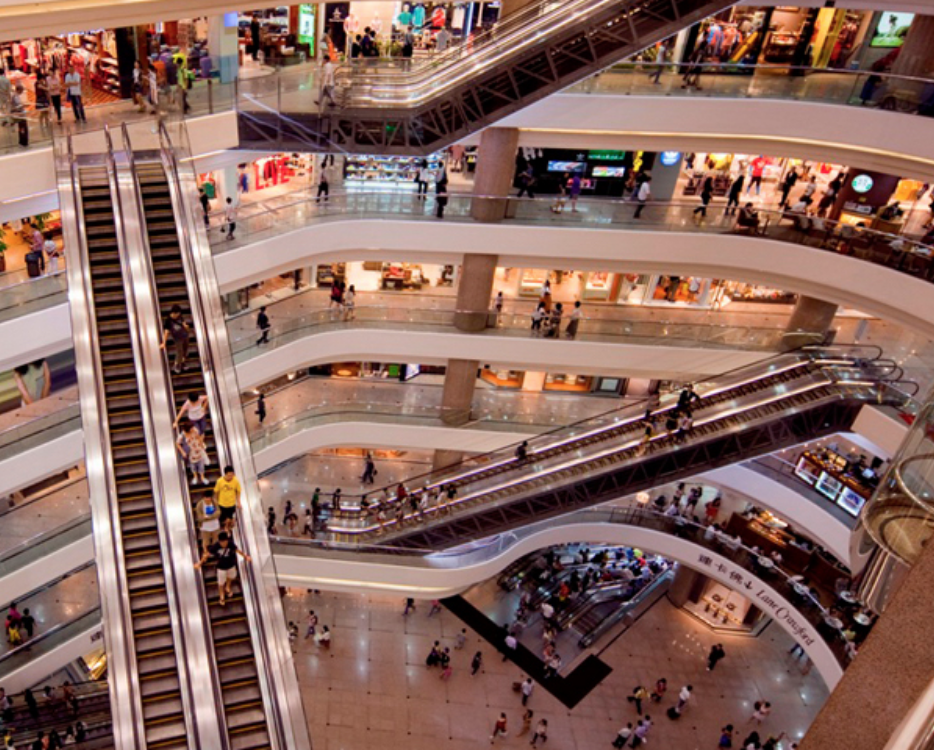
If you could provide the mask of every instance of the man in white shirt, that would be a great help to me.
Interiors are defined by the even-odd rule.
[[[437,34],[435,38],[436,44],[436,49],[439,54],[445,52],[449,45],[451,39],[451,35],[447,28],[442,28]]]
[[[51,276],[59,271],[58,262],[60,254],[56,243],[52,237],[51,233],[47,233],[42,248],[48,260],[48,272]]]
[[[64,81],[67,91],[67,97],[72,106],[75,115],[76,121],[83,122],[87,122],[83,102],[82,80],[80,75],[74,67],[69,67],[68,72],[65,77]]]
[[[679,698],[676,710],[679,714],[683,709],[691,698],[693,689],[691,685],[684,685],[679,694]]]
[[[324,99],[327,98],[330,106],[338,106],[334,98],[333,93],[335,85],[335,67],[329,56],[325,56],[322,70],[321,89],[321,95],[318,103],[324,105]]]
[[[548,602],[544,602],[541,606],[541,611],[543,618],[547,621],[551,620],[554,614],[554,609],[552,605]]]
[[[636,194],[637,207],[633,217],[637,219],[641,217],[641,214],[651,194],[650,185],[651,177],[648,173],[644,173],[643,180]]]
[[[529,677],[521,684],[522,701],[522,705],[526,706],[531,695],[534,689],[534,683],[531,677]]]
[[[227,229],[227,233],[226,240],[234,240],[234,234],[237,218],[237,209],[229,196],[226,201],[225,217],[225,221]]]

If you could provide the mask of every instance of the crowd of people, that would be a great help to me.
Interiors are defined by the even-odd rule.
[[[67,680],[60,686],[45,685],[38,693],[29,688],[19,695],[10,695],[0,687],[0,739],[3,750],[55,750],[62,747],[75,746],[80,747],[90,736],[84,721],[77,719],[81,713],[81,701],[74,685]]]

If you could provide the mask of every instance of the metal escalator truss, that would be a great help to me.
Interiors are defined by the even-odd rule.
[[[487,68],[471,64],[472,55],[451,65],[439,67],[429,86],[441,89],[439,94],[412,108],[349,106],[332,117],[331,141],[338,147],[353,152],[395,154],[434,152],[547,96],[580,81],[732,4],[724,0],[629,0],[625,2],[596,0],[586,10],[576,11],[572,23],[559,3],[545,3],[553,20],[547,30],[535,32],[536,43],[525,48],[518,44],[516,53]],[[461,80],[456,86],[437,86],[437,81],[448,75]],[[498,45],[495,29],[487,45]]]
[[[164,519],[159,512],[150,464],[155,448],[144,415],[145,375],[135,343],[139,323],[129,280],[126,230],[121,211],[117,171],[111,148],[106,155],[75,156],[71,137],[55,141],[55,158],[68,263],[69,289],[85,441],[86,460],[108,665],[115,745],[121,748],[183,750],[199,735],[191,720],[189,686],[176,658],[185,652],[177,619],[172,617],[176,602],[172,577],[164,562],[168,557],[164,535]]]
[[[539,520],[610,501],[622,496],[688,477],[707,470],[739,462],[850,428],[866,399],[856,394],[851,395],[829,383],[803,391],[790,398],[764,402],[754,407],[704,425],[685,444],[676,446],[664,436],[652,443],[642,457],[635,455],[623,445],[605,452],[606,457],[551,474],[536,473],[527,483],[516,482],[514,495],[498,500],[495,493],[480,499],[477,504],[420,528],[402,532],[390,542],[397,546],[437,549],[459,545],[468,540],[486,537]]]

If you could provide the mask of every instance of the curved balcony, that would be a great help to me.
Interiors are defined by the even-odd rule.
[[[750,598],[803,646],[832,690],[855,651],[843,631],[851,626],[799,584],[800,577],[790,574],[735,539],[713,533],[711,529],[678,516],[669,516],[638,508],[591,509],[528,525],[504,534],[441,552],[430,550],[276,537],[273,545],[281,584],[312,588],[320,584],[354,591],[364,579],[373,587],[432,599],[453,595],[495,575],[516,559],[542,548],[585,540],[590,543],[626,544],[668,557],[715,579]]]

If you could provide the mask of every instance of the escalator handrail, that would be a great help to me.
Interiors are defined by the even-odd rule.
[[[436,479],[438,472],[430,471],[407,478],[404,483],[408,486],[420,488],[426,484],[431,487],[440,484],[461,481],[475,472],[488,470],[491,466],[482,464],[474,468],[478,462],[499,455],[505,457],[504,463],[513,462],[515,449],[525,440],[518,440],[503,447],[477,454],[445,468],[445,474],[441,479]],[[619,407],[542,432],[532,439],[536,442],[554,437],[563,431],[583,426],[589,423],[616,417],[617,421],[602,430],[615,429],[627,421],[634,424],[641,420],[647,405],[651,404],[652,397],[645,397],[625,406]],[[704,382],[715,382],[738,372],[754,368],[760,368],[780,359],[788,359],[794,362],[795,351],[775,354],[758,361],[754,366],[742,365],[709,377]],[[676,408],[676,398],[671,398],[668,403],[660,403],[653,411],[653,415],[662,414]],[[398,482],[371,489],[359,497],[374,496],[384,490],[388,492],[396,487]],[[537,451],[530,446],[529,457],[533,458]],[[459,474],[458,467],[465,467],[465,471]],[[356,496],[349,494],[342,497],[349,499]],[[344,511],[354,512],[353,507]],[[699,393],[702,400],[705,394]]]
[[[85,457],[92,512],[92,531],[97,561],[103,620],[108,624],[107,652],[109,670],[112,678],[109,682],[115,739],[120,746],[132,750],[143,750],[146,741],[141,696],[131,686],[138,683],[135,667],[136,657],[129,597],[123,596],[127,579],[120,514],[109,429],[99,417],[106,412],[106,396],[103,384],[103,371],[90,266],[90,258],[79,172],[71,135],[60,136],[52,142],[60,195],[66,198],[61,204],[66,255],[71,254],[66,263],[70,308],[75,334],[75,353],[83,422],[86,415],[93,428],[84,432]],[[125,240],[121,241],[121,225],[117,224],[117,248],[122,261]],[[112,161],[105,164],[112,192],[115,178]]]
[[[415,517],[410,515],[407,520],[423,527],[449,513],[458,506],[467,504],[483,496],[528,484],[530,478],[521,476],[512,479],[504,478],[498,486],[481,488],[453,500],[429,507]],[[622,460],[629,461],[638,458],[636,434],[626,435],[626,443],[622,444],[618,439],[613,445],[596,454],[572,458],[557,466],[551,466],[533,475],[538,480],[545,474],[555,474],[579,467],[583,470],[604,458],[626,454]],[[752,405],[742,406],[742,411],[752,411],[832,385],[861,388],[875,386],[873,382],[827,380],[826,382],[809,382],[793,393],[786,391]],[[380,528],[380,524],[362,527],[338,527],[329,525],[328,530],[335,533],[350,534],[368,533]],[[697,419],[694,424],[694,431],[710,424],[730,419],[736,414],[719,413]],[[672,447],[675,439],[674,432],[663,431],[651,437],[649,445]],[[398,521],[388,519],[383,526],[392,528]],[[580,481],[576,479],[560,481]]]
[[[171,622],[174,640],[179,651],[178,670],[189,729],[195,745],[201,745],[210,739],[217,750],[229,750],[230,744],[223,719],[224,709],[216,660],[209,657],[214,651],[207,600],[203,586],[193,586],[192,591],[182,592],[178,577],[202,578],[191,572],[197,559],[197,545],[192,522],[188,481],[175,449],[174,435],[170,435],[171,457],[164,451],[148,450],[159,529],[160,546],[163,557],[170,611],[175,610],[178,614]],[[138,238],[142,246],[136,257],[139,273],[134,279],[149,289],[147,310],[140,314],[141,301],[134,295],[132,302],[140,349],[152,350],[155,333],[143,322],[154,319],[159,342],[162,338],[161,321],[145,213],[133,149],[126,123],[122,123],[121,130],[129,173],[133,181],[133,218],[139,229]],[[154,403],[166,403],[174,419],[175,402],[167,358],[158,350],[141,368],[146,386],[139,395],[149,408],[143,410],[144,429],[153,436],[152,445],[166,445],[164,426],[151,416],[155,411]],[[179,550],[172,537],[173,533],[183,533],[188,543]],[[205,708],[202,691],[207,685],[212,694],[211,709]],[[175,517],[180,510],[188,521],[183,532]],[[196,598],[197,607],[189,607],[191,594]]]
[[[290,208],[306,204],[310,207],[317,206],[321,216],[333,217],[335,204],[342,200],[360,201],[369,197],[385,198],[386,193],[368,192],[347,192],[330,194],[327,203],[319,203],[308,190],[308,196],[244,217],[240,221],[249,221],[266,214],[273,217]],[[515,195],[492,195],[470,192],[449,192],[448,210],[456,201],[498,201],[508,205],[554,206],[556,196],[522,197]],[[860,229],[852,238],[870,237],[887,244],[900,240],[907,246],[903,252],[906,256],[913,254],[929,259],[934,256],[934,245],[928,245],[904,235],[867,227]],[[579,200],[579,205],[589,205],[634,210],[636,203],[630,198],[610,198],[586,197]],[[645,206],[651,210],[685,209],[693,212],[699,204],[695,202],[677,201],[650,201]],[[782,209],[756,207],[756,214],[776,222],[788,219],[795,219],[797,215]],[[837,220],[821,218],[826,236],[853,230],[853,226]],[[643,216],[640,224],[634,221],[621,225],[628,228],[653,230],[652,216]],[[724,230],[719,234],[734,235],[755,239],[754,235],[734,233],[735,221],[715,228]],[[405,193],[393,196],[397,200],[407,200],[414,206],[425,206],[424,202],[418,203],[415,193]],[[583,228],[613,229],[614,225],[603,223],[590,225],[584,221]],[[373,212],[397,217],[399,212],[389,208]],[[572,227],[576,229],[582,228],[580,222],[572,224],[555,224],[557,228]],[[541,214],[542,224],[546,219],[555,220],[555,214],[549,210],[549,215]],[[762,238],[790,244],[788,240],[776,239],[766,233]],[[314,224],[314,216],[302,225]],[[223,211],[215,211],[212,216],[223,216]],[[346,209],[347,214],[353,214],[354,209]],[[866,260],[873,265],[883,265],[870,260]],[[352,219],[367,218],[350,215]],[[684,230],[684,226],[678,225],[679,230]],[[507,221],[512,218],[523,218],[507,216]],[[225,245],[218,249],[224,251]]]
[[[181,189],[182,179],[176,150],[164,122],[160,119],[159,130],[162,162],[166,172],[176,216],[179,244],[188,284],[189,296],[207,394],[212,407],[212,424],[215,436],[215,447],[219,463],[239,467],[242,488],[237,531],[242,550],[253,559],[240,567],[240,581],[251,629],[251,636],[270,740],[274,750],[312,750],[292,660],[291,646],[288,641],[281,598],[267,590],[267,579],[258,568],[276,568],[262,520],[253,512],[262,505],[256,493],[256,483],[248,480],[253,475],[252,455],[248,440],[243,445],[235,444],[227,420],[231,414],[234,420],[243,418],[236,387],[236,399],[230,398],[230,387],[221,387],[220,379],[224,376],[216,362],[225,360],[214,351],[226,345],[226,325],[219,307],[220,296],[215,284],[207,283],[201,263],[213,264],[209,244],[197,234],[203,231],[203,222],[194,219],[191,207]],[[210,306],[213,300],[218,310],[212,310]],[[213,326],[213,335],[209,335],[209,326]]]
[[[660,597],[664,592],[658,592],[666,583],[670,583],[674,576],[673,568],[669,567],[646,586],[635,594],[633,598],[624,603],[616,612],[601,621],[593,628],[582,634],[578,642],[579,647],[588,648],[598,639],[626,616],[629,612],[643,604],[646,599],[652,596]]]

